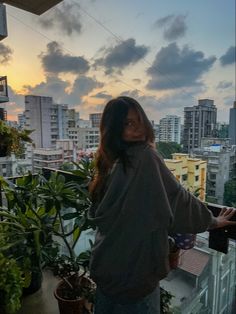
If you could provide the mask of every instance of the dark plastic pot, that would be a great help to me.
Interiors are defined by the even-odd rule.
[[[31,282],[28,288],[23,288],[23,295],[28,295],[32,294],[36,292],[41,288],[42,284],[42,278],[43,280],[42,271],[40,270],[36,270],[32,271],[31,279]]]
[[[0,146],[0,157],[6,157],[7,155],[7,146]]]

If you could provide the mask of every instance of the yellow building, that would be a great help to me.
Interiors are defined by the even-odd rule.
[[[166,165],[181,184],[188,190],[197,196],[198,196],[201,201],[205,201],[206,187],[206,173],[207,165],[206,161],[196,158],[191,158],[188,154],[172,153],[173,159],[164,159]]]

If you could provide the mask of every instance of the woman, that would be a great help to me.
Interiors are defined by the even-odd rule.
[[[91,185],[90,190],[93,202],[90,212],[91,217],[97,225],[97,233],[92,252],[90,271],[91,276],[97,284],[97,292],[95,308],[95,314],[160,314],[159,281],[165,277],[169,271],[168,258],[168,233],[199,233],[211,228],[224,226],[234,223],[228,221],[234,213],[234,209],[224,209],[218,218],[214,218],[205,205],[182,187],[165,165],[154,148],[154,135],[152,127],[144,111],[137,101],[129,97],[122,96],[109,101],[104,110],[100,128],[101,137],[96,159],[97,173]]]

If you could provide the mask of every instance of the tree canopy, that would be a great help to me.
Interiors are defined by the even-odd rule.
[[[182,149],[181,145],[175,142],[158,142],[156,146],[158,151],[162,156],[164,158],[168,159],[172,159],[172,154],[175,153],[182,153]]]
[[[224,188],[224,205],[228,206],[232,206],[235,207],[236,205],[236,179],[233,179],[226,182]]]

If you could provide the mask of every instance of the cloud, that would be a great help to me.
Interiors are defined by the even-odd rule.
[[[46,29],[57,28],[59,28],[62,33],[67,35],[70,36],[74,33],[80,34],[82,29],[81,18],[79,13],[78,6],[77,4],[73,4],[63,3],[53,8],[46,13],[41,17],[39,18],[39,22],[42,27]]]
[[[96,94],[91,96],[91,97],[96,98],[108,100],[112,99],[112,95],[107,94],[107,93],[103,91],[101,92],[100,92]]]
[[[82,99],[85,95],[86,96],[95,89],[97,88],[101,88],[105,85],[103,83],[99,82],[94,78],[83,76],[79,76],[74,82],[73,87],[71,92],[67,97],[68,101],[73,104],[81,104]]]
[[[72,56],[68,54],[63,54],[63,52],[61,46],[55,41],[54,41],[47,44],[47,52],[45,53],[41,53],[39,56],[41,60],[43,68],[45,72],[58,74],[59,73],[68,73],[68,72],[76,74],[85,74],[89,69],[89,65],[88,61],[84,58],[80,56]]]
[[[157,20],[154,25],[155,28],[160,27],[160,28],[164,27],[164,34],[163,34],[165,39],[171,41],[175,40],[184,36],[187,30],[186,19],[186,15],[169,15],[165,17]]]
[[[228,81],[220,81],[216,88],[219,89],[223,89],[221,90],[227,89],[233,86],[233,83]]]
[[[186,45],[182,50],[178,47],[176,43],[171,43],[166,47],[161,48],[157,54],[153,63],[151,67],[148,68],[147,72],[151,77],[147,85],[147,89],[159,90],[174,89],[189,86],[198,86],[202,84],[199,80],[203,74],[207,72],[214,63],[217,57],[213,56],[208,58],[204,58],[204,53],[200,51],[195,51],[191,49]]]
[[[129,96],[134,98],[142,105],[145,110],[164,111],[167,109],[179,109],[184,107],[185,106],[194,105],[193,102],[193,98],[196,91],[194,92],[193,90],[187,93],[178,92],[176,91],[170,94],[159,97],[158,97],[154,95],[145,95],[140,93],[140,91],[136,90],[128,90],[130,91],[125,91],[121,94],[124,95]]]
[[[233,107],[233,106],[235,99],[235,95],[233,94],[231,95],[227,95],[227,96],[223,98],[224,104],[226,107]]]
[[[2,43],[0,43],[0,63],[3,64],[7,64],[10,60],[12,56],[13,51],[10,47],[5,45]]]
[[[183,116],[184,108],[185,107],[197,105],[199,99],[206,90],[204,86],[195,86],[188,89],[188,91],[183,92],[180,90],[174,90],[165,94],[161,96],[146,94],[136,89],[132,90],[126,90],[121,94],[135,98],[141,105],[145,111],[148,117],[156,122],[167,114],[173,114]]]
[[[41,96],[48,96],[53,97],[53,99],[57,102],[63,103],[65,98],[67,88],[70,87],[70,83],[68,81],[64,81],[59,78],[55,76],[46,76],[46,80],[45,82],[41,82],[35,86],[25,85],[24,88],[27,94],[29,94]]]
[[[141,79],[136,78],[132,80],[135,84],[140,84],[141,83]]]
[[[225,54],[220,57],[220,62],[222,66],[230,65],[235,63],[236,61],[236,46],[233,46],[229,47]]]
[[[103,87],[103,83],[97,81],[96,79],[84,76],[77,77],[74,81],[72,85],[67,81],[64,81],[56,76],[47,76],[45,82],[40,83],[35,86],[24,86],[27,94],[30,94],[46,96],[51,96],[56,103],[72,105],[80,105],[84,96],[86,96],[96,88]]]
[[[15,103],[18,107],[19,106],[23,108],[24,102],[24,95],[20,93],[16,93],[18,92],[16,91],[9,85],[8,86],[8,94],[9,100],[11,103]]]
[[[146,46],[142,45],[136,45],[135,39],[131,38],[120,43],[114,47],[108,48],[104,50],[104,56],[101,58],[96,60],[94,65],[97,66],[102,66],[106,68],[105,73],[108,74],[112,74],[114,71],[120,74],[122,69],[123,69],[128,66],[136,63],[143,58],[144,58],[147,53],[149,49]]]

